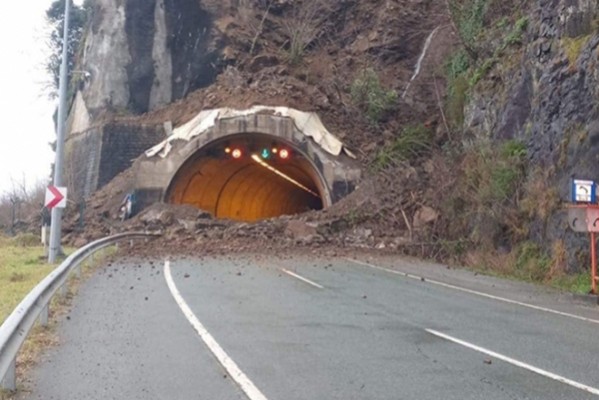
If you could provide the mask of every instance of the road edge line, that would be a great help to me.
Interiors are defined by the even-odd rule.
[[[411,279],[428,282],[429,283],[447,288],[452,289],[490,299],[520,306],[536,310],[584,321],[596,324],[599,324],[599,320],[588,318],[574,314],[564,312],[523,302],[501,297],[478,291],[454,285],[415,275],[378,266],[372,264],[349,258],[346,258],[348,261],[375,269],[406,277]]]
[[[553,373],[520,361],[473,344],[442,333],[431,329],[425,329],[426,332],[435,336],[462,346],[505,362],[537,374],[590,393],[599,396],[599,389],[589,386],[583,384]]]
[[[325,289],[324,286],[323,286],[312,281],[284,268],[279,269],[285,273],[291,276],[308,284],[319,289]]]
[[[227,372],[231,378],[235,381],[250,400],[268,400],[264,395],[254,384],[241,370],[238,366],[216,341],[195,315],[178,290],[171,275],[170,261],[166,261],[164,267],[164,275],[171,294],[180,308],[186,318],[190,323],[208,348]]]

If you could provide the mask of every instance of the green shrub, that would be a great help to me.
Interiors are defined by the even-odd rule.
[[[461,50],[451,56],[446,64],[446,74],[449,84],[450,91],[452,87],[451,83],[455,81],[457,78],[466,74],[470,67],[470,60],[466,52]]]
[[[398,164],[402,162],[408,162],[425,155],[429,153],[433,146],[432,139],[432,134],[431,130],[421,125],[406,127],[398,137],[392,143],[381,150],[377,155],[374,164],[376,169],[383,169],[388,167],[393,164]]]
[[[447,115],[452,124],[459,127],[463,124],[464,118],[464,109],[467,99],[467,94],[469,87],[469,83],[467,79],[467,74],[470,67],[470,59],[468,55],[464,50],[460,50],[452,55],[446,63],[445,68],[447,83],[447,90],[446,109]]]
[[[513,158],[517,158],[520,162],[527,154],[527,150],[526,146],[523,142],[516,140],[509,140],[504,143],[501,149],[502,155],[505,159]]]
[[[509,141],[501,143],[478,141],[468,147],[464,147],[458,172],[453,173],[458,177],[443,201],[443,213],[451,222],[452,238],[467,238],[478,245],[480,251],[491,251],[498,246],[509,246],[524,239],[528,232],[528,225],[519,206],[524,190],[526,179],[526,152],[523,144],[516,141]]]
[[[514,268],[515,275],[520,278],[523,279],[536,282],[541,282],[546,279],[550,269],[551,259],[543,253],[541,249],[537,244],[528,241],[522,243],[517,249],[516,262]]]
[[[486,60],[480,67],[476,69],[472,75],[469,80],[469,86],[472,87],[476,85],[493,67],[497,61],[497,59],[493,57]]]
[[[469,171],[469,174],[473,174],[477,178],[476,182],[471,182],[478,187],[478,203],[482,205],[492,206],[508,202],[516,195],[516,191],[520,188],[523,183],[525,176],[525,171],[524,166],[526,154],[526,148],[521,142],[514,140],[508,140],[498,149],[483,148],[478,155],[479,159],[475,163],[476,171]]]
[[[396,105],[398,100],[398,95],[396,91],[392,90],[388,90],[383,87],[377,74],[372,68],[367,68],[354,80],[351,86],[351,92],[352,102],[364,112],[369,121],[375,124],[381,122]]]
[[[515,24],[512,30],[504,40],[504,47],[523,43],[523,37],[528,27],[529,21],[527,17],[523,17],[518,19]]]
[[[450,10],[452,19],[459,32],[458,33],[464,46],[467,47],[470,53],[474,52],[478,45],[477,40],[483,29],[485,21],[485,16],[488,6],[489,0],[450,0]]]
[[[591,38],[591,35],[588,35],[575,38],[562,38],[562,44],[570,65],[575,65],[582,52],[582,51]]]

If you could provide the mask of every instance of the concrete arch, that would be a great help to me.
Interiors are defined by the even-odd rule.
[[[354,190],[361,171],[356,163],[344,154],[337,156],[328,153],[297,127],[293,119],[270,114],[253,114],[227,118],[217,119],[213,127],[187,141],[179,140],[172,142],[172,148],[165,158],[152,157],[139,161],[136,170],[136,179],[139,197],[145,203],[160,201],[179,204],[190,204],[209,212],[217,217],[247,220],[255,220],[285,214],[293,214],[311,209],[326,208]],[[271,144],[291,149],[293,156],[287,163],[277,159],[267,160],[279,173],[275,173],[246,157],[242,160],[233,161],[224,156],[223,147],[231,142],[247,149],[247,155],[256,153],[256,148]]]

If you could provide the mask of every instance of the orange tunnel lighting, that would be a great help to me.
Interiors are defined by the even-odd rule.
[[[272,138],[265,138],[264,142],[245,142],[230,146],[231,152],[228,156],[222,145],[214,144],[201,150],[181,168],[172,181],[167,192],[166,200],[171,203],[192,205],[210,213],[217,218],[222,218],[245,221],[252,221],[285,215],[296,214],[323,207],[322,195],[324,187],[319,175],[311,163],[297,152],[294,157],[283,160],[280,153],[285,149],[278,148],[279,156],[270,158],[267,164],[257,153],[247,157],[241,149],[255,149],[259,153],[262,148],[275,148],[272,144]],[[235,157],[237,149],[240,157]]]

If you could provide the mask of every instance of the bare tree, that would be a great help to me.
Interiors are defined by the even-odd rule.
[[[321,35],[323,25],[333,9],[335,2],[332,0],[308,0],[294,3],[291,17],[283,24],[288,37],[288,59],[290,63],[295,64],[301,61],[307,48]]]
[[[11,187],[0,198],[0,226],[7,230],[11,234],[15,234],[19,231],[21,224],[25,227],[37,223],[40,217],[44,199],[45,189],[45,183],[39,182],[32,186],[27,185],[24,175],[21,180],[11,179]]]

